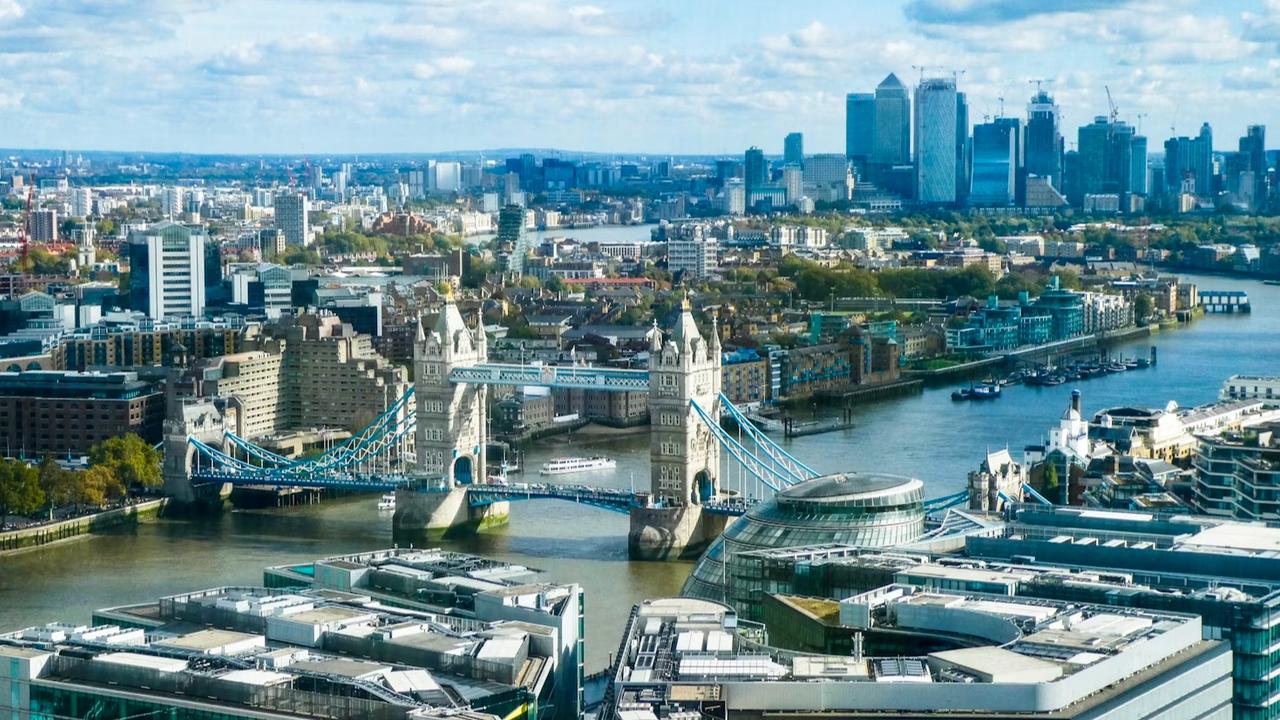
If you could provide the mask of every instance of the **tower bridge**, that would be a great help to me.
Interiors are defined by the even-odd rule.
[[[166,421],[165,458],[166,489],[179,501],[195,497],[199,488],[251,485],[396,492],[395,530],[399,533],[435,535],[506,523],[510,502],[537,499],[567,500],[629,515],[628,545],[632,558],[667,559],[698,554],[719,535],[730,520],[773,493],[819,475],[760,431],[721,392],[721,347],[715,325],[709,338],[702,338],[686,299],[676,325],[665,335],[653,333],[647,370],[489,363],[482,322],[469,328],[450,296],[429,331],[420,321],[414,347],[414,386],[357,435],[317,457],[295,460],[267,451],[202,415],[198,422],[187,416]],[[490,478],[486,472],[488,387],[493,386],[532,386],[650,393],[650,481],[647,489],[636,491],[554,483],[510,484]],[[941,508],[964,501],[964,492],[934,502]],[[739,428],[733,434],[720,426],[721,415],[731,416]]]

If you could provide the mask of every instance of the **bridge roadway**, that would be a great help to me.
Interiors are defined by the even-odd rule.
[[[645,495],[626,490],[573,484],[535,483],[494,484],[467,485],[468,503],[473,507],[480,507],[499,502],[545,499],[568,501],[626,514],[633,507],[644,506]],[[268,477],[253,474],[203,470],[192,475],[194,483],[228,483],[235,486],[323,488],[353,492],[392,491],[398,489],[412,489],[422,492],[448,493],[448,488],[420,483],[417,479],[401,475],[360,475],[345,473],[318,475],[283,475]],[[728,516],[739,516],[759,501],[754,498],[729,497],[724,499],[707,501],[702,504],[704,512]]]
[[[453,368],[450,373],[450,380],[455,383],[507,386],[542,386],[546,387],[616,391],[649,392],[649,370],[598,367],[547,365],[530,365],[499,363],[483,363],[470,366]]]

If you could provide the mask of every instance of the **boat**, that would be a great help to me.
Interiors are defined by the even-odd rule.
[[[543,464],[540,475],[560,475],[616,468],[616,461],[603,456],[595,456],[590,458],[576,457],[555,458]]]
[[[1262,280],[1263,284],[1265,285],[1280,286],[1280,280]]]
[[[951,392],[951,399],[954,401],[970,400],[971,390],[969,389],[961,389]]]
[[[999,398],[1001,394],[1001,388],[998,384],[984,383],[971,389],[969,395],[970,399],[977,400],[986,400]]]
[[[382,495],[377,505],[377,509],[380,511],[393,511],[396,507],[396,497],[394,493]]]

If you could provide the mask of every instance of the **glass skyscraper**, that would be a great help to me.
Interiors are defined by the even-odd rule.
[[[958,145],[958,114],[959,102],[954,79],[924,79],[915,91],[915,155],[916,199],[921,202],[950,204],[958,201],[958,159],[963,151]]]
[[[1059,108],[1048,93],[1040,91],[1032,98],[1027,110],[1025,161],[1026,174],[1049,178],[1052,185],[1057,189],[1062,190],[1063,141],[1059,125],[1060,121]]]
[[[997,121],[975,125],[973,131],[973,164],[969,202],[974,205],[1003,206],[1013,203],[1016,189],[1018,125]]]
[[[856,162],[865,163],[870,160],[874,150],[876,123],[876,111],[875,96],[871,93],[849,93],[846,98],[846,157]]]
[[[793,132],[786,135],[784,141],[784,164],[802,166],[804,157],[803,146],[803,135],[799,132]]]
[[[908,164],[911,160],[911,103],[907,89],[894,73],[890,73],[876,88],[874,97],[875,111],[874,150],[871,161],[876,164],[890,166]]]
[[[763,151],[757,147],[752,147],[744,152],[744,166],[745,170],[744,181],[748,192],[754,188],[764,185],[768,179],[768,170]]]

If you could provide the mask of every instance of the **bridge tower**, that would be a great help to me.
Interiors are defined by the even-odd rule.
[[[506,502],[473,509],[468,506],[466,486],[486,482],[487,447],[487,387],[482,384],[452,383],[449,375],[454,368],[473,366],[487,361],[487,346],[482,320],[478,312],[475,330],[467,327],[449,289],[445,291],[444,305],[430,331],[425,330],[420,319],[414,349],[414,364],[416,428],[415,445],[417,472],[434,492],[398,491],[393,527],[399,532],[438,534],[457,529],[472,529],[506,522],[509,506]]]
[[[651,342],[649,366],[651,437],[651,496],[647,506],[632,508],[629,541],[630,556],[639,559],[669,559],[698,553],[723,530],[724,518],[702,513],[702,504],[719,496],[720,446],[690,405],[695,402],[712,418],[720,417],[721,349],[715,320],[709,341],[701,337],[686,297],[679,320],[664,341],[656,332]]]

